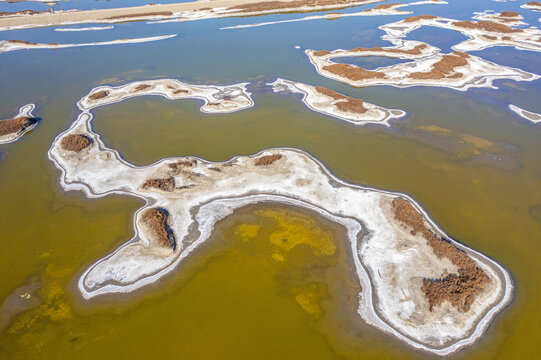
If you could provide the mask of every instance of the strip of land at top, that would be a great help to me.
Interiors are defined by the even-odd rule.
[[[0,29],[8,29],[27,28],[59,25],[64,24],[74,24],[98,22],[111,22],[132,21],[161,18],[188,17],[206,18],[230,16],[236,16],[257,15],[280,12],[311,11],[337,9],[377,2],[382,0],[287,0],[273,1],[251,0],[202,0],[192,2],[169,4],[160,4],[131,7],[74,11],[41,12],[25,11],[10,14],[8,13],[0,14]]]

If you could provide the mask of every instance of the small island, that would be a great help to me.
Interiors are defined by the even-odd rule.
[[[32,112],[35,108],[35,104],[28,104],[23,106],[19,109],[19,113],[14,117],[10,119],[0,120],[0,144],[4,144],[13,142],[18,140],[25,134],[34,128],[38,124],[38,120],[33,116]]]

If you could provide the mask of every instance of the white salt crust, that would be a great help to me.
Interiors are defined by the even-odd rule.
[[[203,112],[231,112],[245,109],[253,105],[244,84],[223,87],[192,85],[169,79],[137,82],[118,87],[97,87],[89,95],[106,90],[107,96],[94,100],[85,95],[77,104],[81,112],[71,127],[54,140],[48,156],[61,171],[60,183],[64,190],[81,190],[89,197],[102,197],[111,194],[123,194],[143,198],[147,203],[134,214],[135,236],[112,253],[97,261],[84,271],[77,284],[85,299],[104,294],[129,292],[156,281],[171,271],[210,236],[215,223],[240,207],[260,202],[278,202],[310,209],[344,226],[347,230],[357,274],[362,287],[358,311],[363,320],[416,348],[440,355],[447,355],[477,340],[486,329],[493,318],[511,299],[513,286],[509,272],[495,261],[453,240],[453,244],[464,251],[480,266],[490,279],[483,293],[479,294],[467,314],[445,304],[431,312],[418,284],[420,279],[439,277],[445,271],[456,271],[448,260],[438,258],[422,238],[412,235],[394,220],[390,204],[397,196],[406,199],[424,216],[427,226],[440,235],[449,238],[408,195],[388,192],[347,183],[335,177],[317,160],[301,150],[286,148],[270,149],[251,156],[237,156],[226,162],[214,163],[197,158],[167,158],[147,166],[137,167],[124,160],[117,151],[107,147],[91,127],[92,109],[141,95],[159,95],[170,99],[191,98],[204,99]],[[169,223],[177,242],[176,250],[160,247],[140,229],[140,212],[151,207],[162,207],[170,214]],[[78,152],[63,150],[61,140],[69,134],[80,134],[92,139],[91,145]],[[169,191],[141,187],[147,179],[163,178],[174,176],[175,190]],[[279,159],[268,165],[256,165],[256,159],[268,155],[281,155]],[[194,165],[175,170],[179,161],[195,161]],[[188,91],[180,96],[174,90]]]

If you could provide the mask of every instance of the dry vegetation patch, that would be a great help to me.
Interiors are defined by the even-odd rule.
[[[412,22],[416,22],[420,20],[429,20],[437,18],[437,16],[431,15],[421,15],[417,16],[408,17],[402,21],[406,23]]]
[[[344,95],[330,89],[319,86],[315,87],[316,91],[335,100],[339,100],[334,104],[338,110],[345,112],[359,113],[363,113],[367,111],[367,110],[364,106],[363,100],[347,96]]]
[[[420,234],[426,239],[427,243],[432,249],[435,255],[439,258],[448,258],[458,269],[458,274],[450,274],[440,278],[430,279],[423,279],[423,283],[422,290],[427,298],[431,312],[434,306],[438,306],[445,301],[449,301],[454,306],[463,312],[467,312],[474,301],[476,296],[482,292],[489,278],[466,253],[455,246],[450,241],[441,238],[427,228],[423,219],[422,215],[418,213],[410,203],[400,198],[395,198],[392,203],[395,219],[399,221],[405,226],[411,229],[411,235]]]
[[[65,150],[71,151],[78,152],[86,148],[92,144],[93,140],[87,136],[82,134],[70,134],[61,139],[61,147]]]
[[[258,166],[269,165],[282,158],[282,155],[278,154],[275,154],[271,155],[267,155],[260,157],[255,160],[255,165]]]
[[[141,216],[141,221],[145,224],[152,234],[154,238],[160,245],[164,247],[168,247],[175,250],[176,246],[176,243],[174,235],[168,224],[169,213],[165,209],[159,208],[150,208],[152,209],[145,210]]]
[[[336,75],[347,78],[354,81],[378,78],[384,78],[385,74],[381,72],[367,70],[363,68],[347,64],[334,64],[323,67],[323,69]]]
[[[345,7],[352,3],[359,2],[355,0],[299,0],[295,1],[284,2],[280,1],[268,1],[238,5],[229,8],[229,10],[239,10],[242,12],[260,12],[280,10],[313,7],[326,7],[330,6]]]
[[[141,91],[151,87],[151,85],[145,84],[141,84],[135,87],[136,92],[137,91]]]
[[[14,119],[2,120],[0,122],[0,136],[3,136],[16,133],[23,131],[30,126],[36,123],[37,121],[35,118],[27,117],[12,118]]]
[[[415,72],[409,75],[412,79],[432,79],[455,78],[463,76],[459,73],[455,73],[455,68],[467,65],[469,56],[468,54],[462,52],[456,51],[451,54],[443,55],[441,59],[433,65],[433,69],[428,72]]]
[[[97,100],[105,97],[108,95],[108,91],[103,90],[101,91],[95,92],[91,94],[88,96],[90,100]]]
[[[451,24],[455,26],[460,28],[473,29],[477,29],[491,32],[504,33],[513,33],[522,32],[522,29],[513,29],[506,25],[488,21],[481,20],[476,22],[472,21],[456,21]]]
[[[172,16],[174,12],[168,11],[162,11],[158,12],[154,12],[140,13],[131,14],[119,15],[106,18],[108,19],[113,19],[134,18],[144,17],[161,16]]]
[[[143,189],[154,188],[164,191],[170,192],[174,190],[175,188],[175,182],[173,177],[168,178],[148,179],[143,183],[142,187]]]

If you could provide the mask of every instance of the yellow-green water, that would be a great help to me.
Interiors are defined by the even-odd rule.
[[[83,268],[132,237],[132,212],[143,203],[132,198],[115,196],[90,201],[78,192],[63,193],[58,187],[58,173],[43,156],[27,149],[48,149],[46,134],[58,125],[42,123],[38,130],[14,146],[9,146],[0,165],[0,196],[7,205],[0,208],[2,236],[0,297],[5,297],[37,274],[42,284],[36,295],[43,301],[40,306],[12,318],[11,326],[0,335],[0,353],[6,358],[68,358],[182,356],[197,359],[222,358],[409,358],[428,357],[363,324],[356,312],[358,289],[341,228],[310,214],[276,206],[245,208],[219,224],[211,240],[168,278],[133,295],[108,297],[89,302],[81,300],[74,284]],[[526,125],[507,122],[504,127],[517,127],[523,141],[517,149],[501,143],[498,131],[484,137],[478,129],[421,113],[393,132],[378,128],[354,128],[307,111],[295,98],[256,97],[258,108],[231,116],[203,116],[196,111],[196,102],[171,102],[155,98],[124,102],[96,111],[95,127],[109,145],[120,150],[127,160],[143,164],[171,155],[194,155],[221,161],[235,154],[251,154],[265,147],[298,145],[322,159],[334,173],[348,180],[412,194],[451,235],[497,259],[512,271],[517,286],[514,302],[494,322],[485,336],[475,345],[457,354],[455,358],[535,358],[534,343],[538,330],[536,297],[541,289],[536,278],[539,268],[541,223],[528,213],[528,207],[540,202],[540,166],[535,163],[537,146]],[[490,162],[473,163],[472,156],[482,153],[509,157],[511,166],[502,170]],[[42,117],[55,119],[55,110],[43,110]],[[281,244],[282,238],[291,238],[296,246]]]
[[[40,304],[23,312],[0,311],[0,320],[9,318],[9,328],[0,331],[0,359],[84,358],[291,359],[431,359],[362,322],[356,312],[358,289],[342,229],[311,213],[274,205],[244,208],[218,225],[211,239],[163,281],[126,296],[110,296],[84,302],[75,288],[79,275],[89,265],[133,236],[132,213],[143,204],[139,199],[117,196],[89,200],[80,192],[65,193],[59,186],[59,173],[45,156],[54,137],[66,128],[77,114],[74,104],[94,86],[152,78],[178,78],[184,82],[228,84],[245,81],[271,81],[277,76],[326,87],[385,107],[407,110],[408,118],[394,123],[393,128],[357,127],[308,111],[296,96],[281,96],[255,91],[255,108],[229,115],[205,115],[198,112],[199,101],[169,101],[155,97],[134,99],[95,110],[95,128],[108,145],[139,166],[170,156],[194,155],[218,162],[271,147],[289,146],[306,150],[322,161],[335,174],[346,181],[411,194],[451,236],[496,259],[510,270],[517,284],[512,304],[499,315],[481,340],[451,357],[458,359],[533,359],[538,357],[537,340],[540,336],[541,262],[541,127],[519,119],[506,108],[511,102],[538,113],[539,83],[496,82],[500,90],[486,89],[461,92],[438,88],[352,88],[320,77],[295,45],[317,49],[387,46],[376,27],[402,17],[355,17],[332,21],[306,22],[236,31],[221,31],[217,28],[262,20],[239,18],[177,24],[149,25],[142,23],[116,25],[111,32],[58,33],[49,28],[1,32],[1,40],[13,38],[31,41],[69,43],[180,33],[175,39],[143,45],[12,52],[0,56],[0,118],[7,117],[25,103],[36,102],[40,125],[18,142],[0,147],[0,304],[13,294],[21,306],[38,297]],[[518,10],[532,25],[539,17],[513,3],[454,0],[447,6],[415,7],[415,15],[430,13],[466,20],[482,9]],[[537,72],[539,54],[500,47],[474,53],[495,62]],[[445,49],[463,39],[455,33],[423,28],[410,35]],[[16,290],[38,279],[39,290],[26,295]],[[262,21],[295,17],[295,13],[269,16]]]

